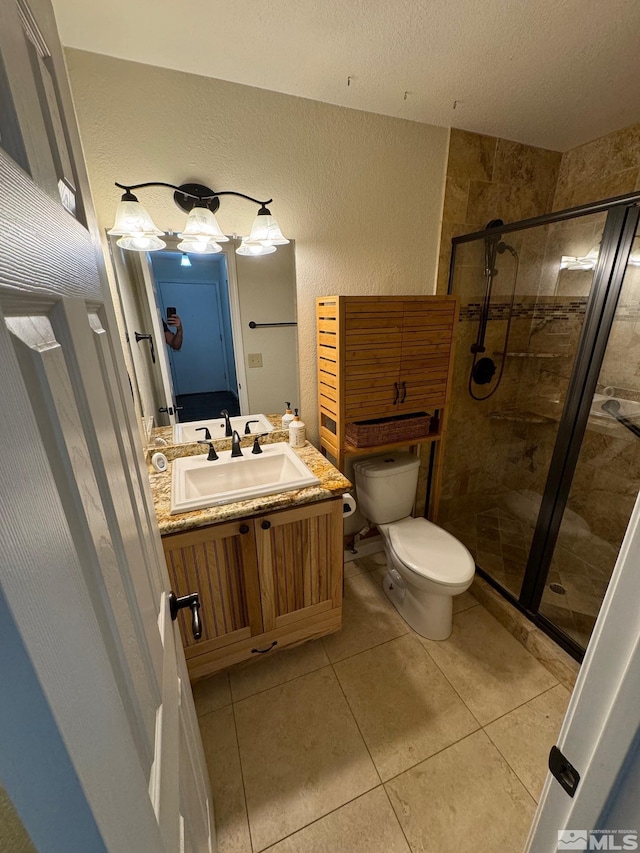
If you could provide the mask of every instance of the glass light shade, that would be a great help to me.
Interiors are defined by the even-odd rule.
[[[144,235],[147,236],[160,236],[163,232],[157,228],[147,211],[140,202],[123,200],[119,202],[116,214],[114,226],[107,233],[111,235],[124,236]]]
[[[283,245],[290,242],[282,233],[274,217],[269,214],[258,214],[255,219],[248,240],[250,243],[261,242],[268,246]]]
[[[262,242],[250,241],[249,238],[242,238],[241,245],[236,249],[236,253],[240,255],[255,256],[270,254],[276,251],[276,247],[267,245]]]
[[[190,260],[187,254],[183,253],[180,264],[183,267],[191,267],[192,265]]]
[[[143,234],[127,235],[123,236],[117,241],[117,245],[124,249],[133,251],[146,252],[155,251],[166,247],[166,243],[154,234]]]
[[[210,254],[222,252],[222,247],[212,239],[199,239],[187,238],[189,239],[184,239],[177,245],[177,249],[185,253]]]
[[[218,243],[227,241],[230,239],[222,232],[215,216],[207,207],[193,207],[188,216],[185,228],[179,236],[189,239],[210,240],[214,241]]]

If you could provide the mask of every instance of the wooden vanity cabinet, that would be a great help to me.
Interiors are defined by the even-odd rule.
[[[250,658],[254,658],[338,630],[342,623],[342,577],[343,573],[342,498],[338,498],[165,536],[161,539],[174,592],[179,596],[199,591],[203,629],[199,642],[192,637],[190,612],[181,612],[178,618],[190,675],[195,680]]]

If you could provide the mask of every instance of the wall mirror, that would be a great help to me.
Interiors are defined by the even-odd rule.
[[[275,253],[254,257],[235,254],[241,240],[231,238],[221,253],[210,255],[183,254],[176,248],[179,238],[168,236],[166,250],[147,253],[125,251],[116,245],[116,236],[108,238],[133,371],[130,381],[144,418],[153,417],[154,427],[218,417],[223,408],[233,415],[282,413],[285,400],[298,404],[299,390],[294,243],[278,247]],[[165,322],[174,311],[182,321],[183,337],[179,350],[170,346],[176,327]]]

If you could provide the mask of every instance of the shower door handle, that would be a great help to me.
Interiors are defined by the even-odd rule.
[[[394,382],[395,391],[395,395],[393,403],[395,406],[398,402],[400,391],[400,387],[398,382]]]

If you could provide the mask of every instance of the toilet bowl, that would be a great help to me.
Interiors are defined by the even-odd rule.
[[[413,518],[410,514],[417,484],[419,460],[410,453],[397,453],[354,462],[358,501],[365,518],[376,524],[382,535],[387,561],[387,572],[383,581],[383,588],[401,616],[420,635],[433,640],[444,640],[450,635],[452,627],[453,596],[466,591],[472,583],[475,570],[475,561],[465,546],[446,531],[424,518]]]

